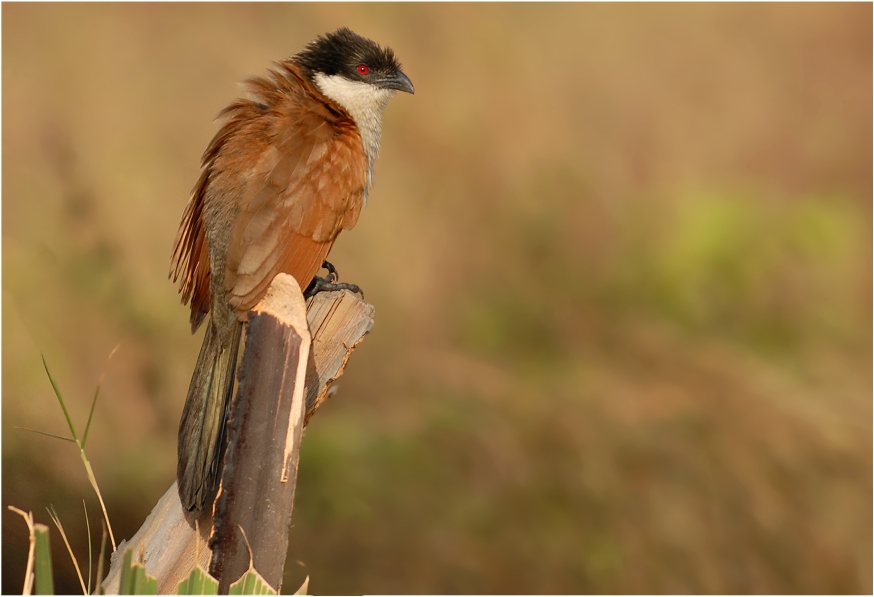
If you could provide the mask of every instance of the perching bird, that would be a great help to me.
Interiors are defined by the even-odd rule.
[[[187,204],[175,242],[171,264],[171,277],[180,283],[183,304],[190,304],[192,333],[211,315],[186,399],[178,436],[178,490],[184,508],[201,511],[213,496],[218,480],[227,410],[233,388],[238,344],[247,312],[261,300],[277,273],[290,273],[303,289],[310,285],[341,230],[353,228],[367,199],[379,146],[383,109],[398,90],[413,94],[414,88],[391,50],[344,28],[311,41],[302,52],[277,64],[267,77],[248,80],[249,98],[236,100],[218,115],[226,120],[202,156],[202,173]]]

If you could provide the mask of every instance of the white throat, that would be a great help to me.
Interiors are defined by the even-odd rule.
[[[381,88],[361,81],[351,81],[339,75],[333,75],[329,76],[322,73],[315,73],[314,82],[325,95],[338,103],[352,116],[361,135],[364,149],[368,159],[368,187],[372,184],[373,163],[377,156],[379,148],[381,129],[381,120],[382,114],[388,102],[395,94],[395,90]]]

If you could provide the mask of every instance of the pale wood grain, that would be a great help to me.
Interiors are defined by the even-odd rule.
[[[212,512],[204,511],[197,522],[200,532],[195,532],[195,516],[183,509],[178,498],[175,481],[157,504],[140,529],[130,540],[122,542],[112,559],[110,572],[102,584],[108,594],[118,593],[120,554],[126,546],[135,546],[135,557],[141,554],[148,573],[158,578],[159,593],[175,593],[177,585],[190,571],[195,564],[208,568],[211,553],[207,544],[212,528]],[[311,351],[306,378],[306,407],[304,426],[328,397],[331,383],[340,376],[351,353],[373,326],[374,308],[355,293],[344,290],[320,293],[306,301],[306,317],[312,338]]]

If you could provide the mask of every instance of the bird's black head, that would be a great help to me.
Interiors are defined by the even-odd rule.
[[[400,64],[390,48],[382,48],[371,40],[358,35],[346,27],[319,37],[307,45],[305,49],[296,55],[293,59],[311,79],[318,73],[329,77],[340,76],[348,80],[371,84],[380,88],[414,93],[414,87],[409,78],[402,72]]]

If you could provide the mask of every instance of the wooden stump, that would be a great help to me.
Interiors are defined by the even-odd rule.
[[[197,516],[184,510],[179,501],[175,482],[162,497],[138,532],[113,554],[110,571],[102,584],[106,593],[118,593],[120,556],[126,547],[133,546],[136,559],[141,557],[148,574],[158,577],[158,593],[175,593],[178,583],[188,575],[195,564],[210,569],[219,580],[221,593],[249,567],[249,553],[239,527],[243,528],[251,548],[256,570],[278,590],[284,567],[302,430],[329,395],[330,384],[341,375],[350,354],[372,327],[374,308],[354,293],[341,291],[319,293],[305,303],[294,278],[281,273],[273,282],[267,295],[251,312],[243,342],[237,389],[229,423],[228,446],[220,489],[213,512],[206,511]]]

